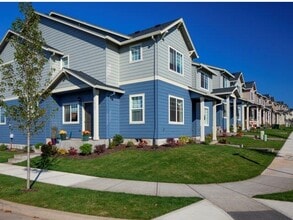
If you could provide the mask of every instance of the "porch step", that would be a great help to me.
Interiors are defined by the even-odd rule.
[[[28,160],[27,159],[27,154],[16,154],[15,153],[14,158],[12,158],[8,159],[8,162],[6,163],[13,164],[14,164]],[[34,158],[35,157],[40,156],[41,153],[31,153],[30,156],[30,158]]]

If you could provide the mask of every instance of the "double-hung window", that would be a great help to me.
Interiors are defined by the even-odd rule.
[[[6,119],[5,112],[4,108],[0,107],[0,125],[2,125],[6,124]]]
[[[225,88],[229,87],[229,80],[225,77],[223,77],[223,88]]]
[[[135,95],[130,95],[129,98],[129,107],[130,105],[129,113],[130,111],[129,120],[130,124],[143,124],[145,120],[145,107],[144,94],[137,94]]]
[[[181,98],[175,97],[173,96],[169,96],[169,123],[172,124],[184,124],[184,100]]]
[[[141,45],[133,45],[135,46],[131,46],[130,49],[130,62],[134,62],[141,61],[142,59],[142,49]]]
[[[204,124],[205,126],[209,126],[209,107],[204,107]]]
[[[201,72],[201,88],[208,90],[209,88],[209,79],[208,74]]]
[[[79,123],[79,105],[77,103],[73,103],[71,104],[64,104],[63,107],[63,123],[66,124],[75,124]]]
[[[180,74],[183,74],[183,55],[181,53],[174,49],[170,47],[169,48],[169,68],[170,70]]]

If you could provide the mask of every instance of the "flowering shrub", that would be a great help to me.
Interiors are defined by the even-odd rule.
[[[67,134],[68,133],[64,130],[60,130],[59,133],[61,135]]]
[[[72,156],[74,156],[78,154],[78,150],[76,148],[72,147],[70,147],[68,151],[68,154]]]
[[[64,155],[68,154],[68,151],[66,149],[62,148],[58,149],[57,151],[59,155]]]
[[[99,154],[98,155],[105,152],[106,149],[106,145],[104,144],[100,145],[96,145],[95,148],[95,153]]]
[[[82,131],[82,135],[90,135],[91,133],[91,132],[87,130],[83,130],[85,131]]]
[[[140,139],[139,141],[139,145],[138,143],[137,148],[142,148],[148,145],[148,142],[146,140]]]

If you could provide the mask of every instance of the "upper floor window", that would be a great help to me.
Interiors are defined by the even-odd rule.
[[[69,124],[73,123],[74,124],[79,123],[79,105],[77,103],[73,103],[71,104],[64,104],[63,107],[63,123],[65,124]]]
[[[5,112],[4,108],[0,107],[0,124],[2,125],[6,124],[6,119]]]
[[[129,108],[130,114],[130,124],[143,124],[144,122],[144,114],[145,110],[144,99],[144,94],[138,94],[134,95],[130,95],[129,98],[129,102],[130,110]]]
[[[183,55],[181,53],[174,49],[170,47],[169,48],[169,69],[177,73],[182,74],[183,74]]]
[[[254,94],[252,90],[250,93],[250,100],[254,100]]]
[[[229,80],[225,77],[223,77],[223,88],[225,88],[229,87]]]
[[[209,126],[209,107],[204,107],[204,124],[205,126]]]
[[[63,56],[61,59],[61,70],[64,66],[64,68],[69,68],[69,56]]]
[[[180,98],[172,96],[169,96],[169,123],[176,124],[184,124],[184,100]]]
[[[130,62],[132,62],[141,61],[142,59],[142,49],[141,45],[134,45],[136,46],[131,46],[130,49]]]
[[[201,71],[201,88],[203,88],[207,90],[209,89],[209,82],[208,78],[209,78],[207,74],[206,73],[202,73]]]

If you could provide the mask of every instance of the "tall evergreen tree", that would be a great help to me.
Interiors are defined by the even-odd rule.
[[[46,109],[41,107],[40,104],[43,101],[50,95],[46,88],[49,83],[50,73],[45,76],[42,74],[46,60],[43,48],[45,44],[42,34],[38,27],[40,18],[34,11],[31,3],[26,2],[24,3],[19,3],[19,9],[23,16],[22,18],[18,18],[12,25],[12,30],[16,33],[9,40],[15,51],[14,54],[14,62],[6,65],[2,65],[0,70],[2,77],[1,82],[2,98],[1,102],[5,109],[6,115],[8,118],[14,122],[15,126],[26,135],[27,139],[27,189],[30,189],[30,150],[31,136],[36,134],[42,130],[45,124]],[[4,94],[9,93],[18,98],[18,103],[14,105],[6,105],[3,100]]]

